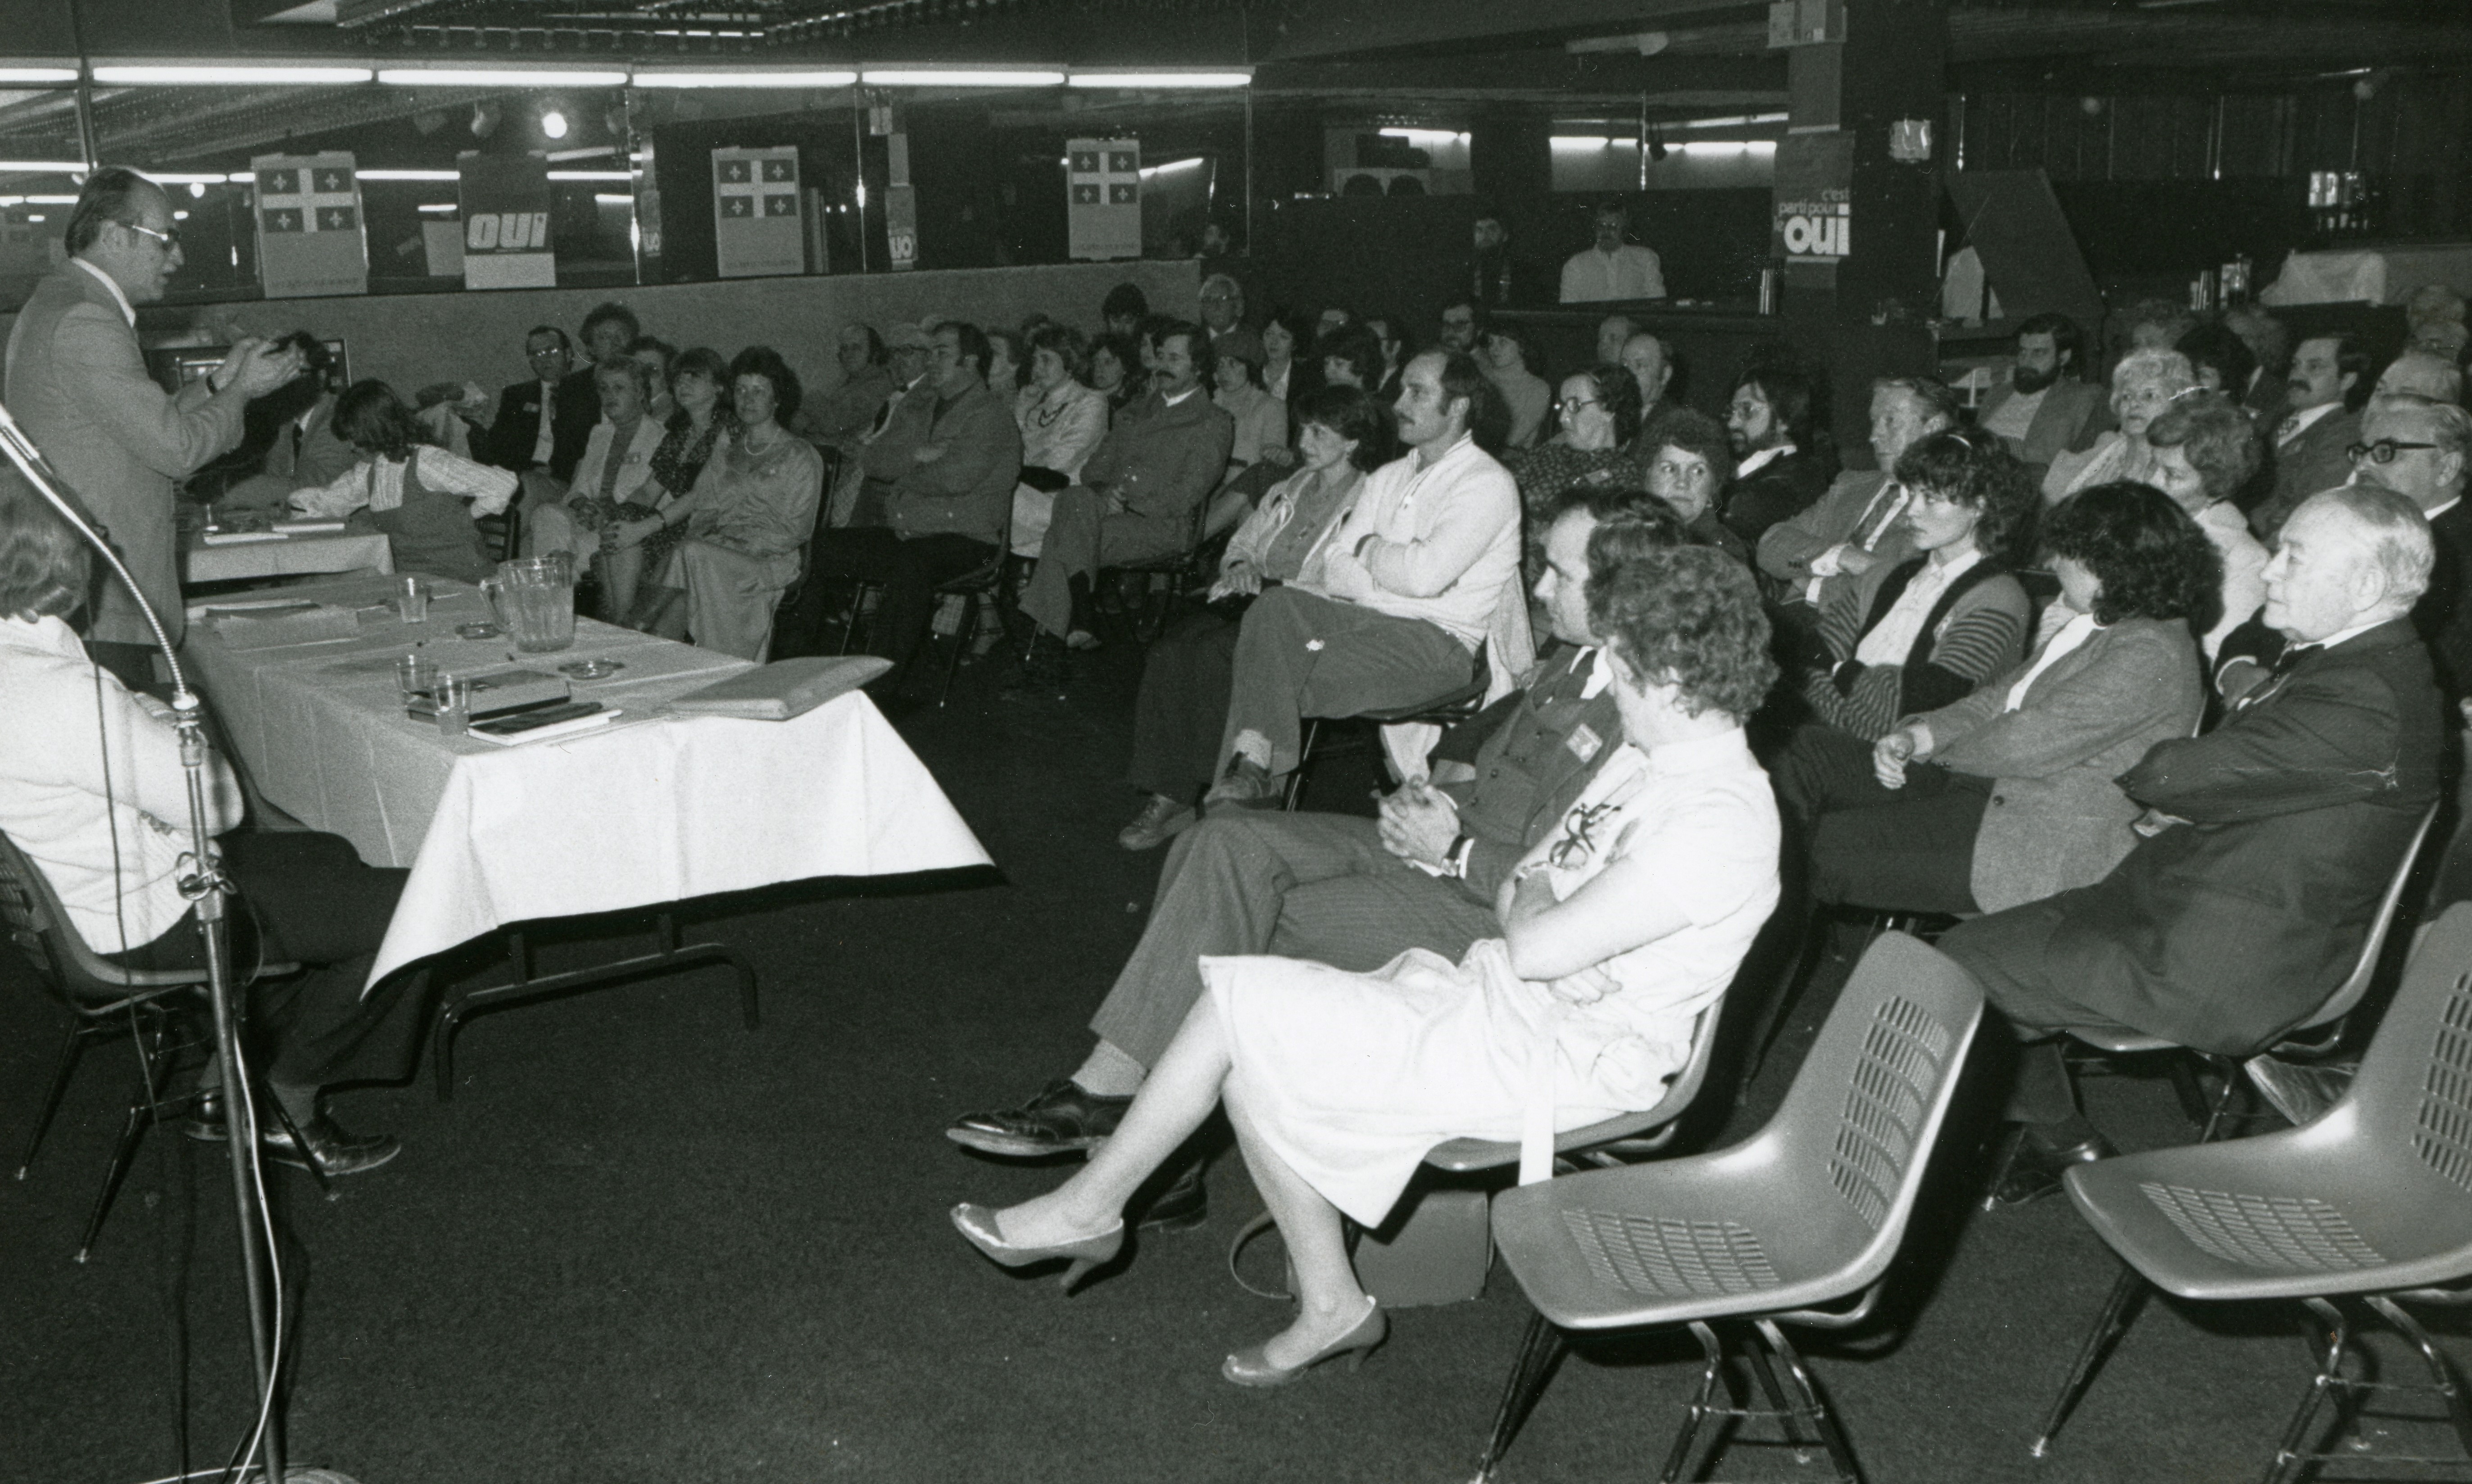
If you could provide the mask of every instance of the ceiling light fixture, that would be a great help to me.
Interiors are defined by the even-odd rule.
[[[376,168],[360,170],[357,177],[363,181],[382,181],[451,182],[460,180],[460,172],[451,170],[397,169]],[[249,179],[245,175],[234,178]]]
[[[544,136],[553,140],[563,139],[569,131],[569,124],[563,112],[554,107],[543,110],[539,117],[539,126]]]
[[[868,68],[862,72],[862,81],[868,85],[922,87],[1003,87],[1029,88],[1061,86],[1068,81],[1064,71],[1011,68]]]
[[[1070,73],[1066,85],[1079,89],[1117,88],[1122,89],[1231,89],[1248,87],[1252,79],[1251,69],[1238,70],[1148,71],[1075,70]]]
[[[16,174],[78,174],[85,172],[88,168],[83,162],[54,160],[0,160],[0,175]]]
[[[546,172],[546,179],[556,182],[631,182],[634,178],[632,173],[625,171],[565,171],[553,170]]]
[[[54,66],[8,64],[0,66],[0,83],[14,84],[63,84],[76,82],[78,79],[77,67],[67,65]]]
[[[846,70],[749,68],[741,70],[677,71],[637,70],[632,82],[636,87],[684,89],[735,88],[827,89],[850,86],[859,81],[858,71]]]
[[[351,66],[273,65],[253,63],[115,63],[95,65],[92,76],[97,82],[127,85],[346,85],[369,82],[373,74],[370,68]]]
[[[630,75],[624,71],[421,66],[382,69],[375,76],[382,85],[398,86],[507,87],[613,87],[626,85]]]

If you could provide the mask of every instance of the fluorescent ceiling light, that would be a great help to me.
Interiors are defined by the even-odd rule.
[[[625,71],[566,70],[521,68],[416,67],[379,70],[376,81],[385,85],[479,87],[612,87],[625,85],[630,79]]]
[[[416,207],[416,212],[453,215],[459,211],[459,206],[452,203],[422,203]]]
[[[75,66],[0,65],[0,83],[17,84],[74,83],[79,76]]]
[[[1776,148],[1775,141],[1747,141],[1743,142],[1684,142],[1669,146],[1670,150],[1686,155],[1708,156],[1760,154],[1773,154]]]
[[[633,175],[627,171],[564,171],[551,170],[546,173],[546,177],[552,181],[632,182]]]
[[[95,82],[113,84],[199,85],[279,84],[334,85],[364,83],[372,80],[369,67],[218,63],[145,64],[97,64],[92,71]]]
[[[1181,170],[1199,166],[1205,162],[1201,157],[1192,157],[1142,168],[1138,173],[1140,177],[1147,178],[1163,173]]]
[[[88,169],[87,165],[80,161],[43,160],[0,160],[0,174],[83,174]]]
[[[1075,88],[1172,89],[1177,88],[1226,89],[1248,87],[1251,81],[1251,71],[1082,71],[1077,69],[1070,76],[1068,85]]]
[[[1063,71],[998,68],[881,69],[866,68],[862,80],[869,85],[930,87],[1051,87],[1064,84],[1068,79]]]
[[[1691,130],[1730,127],[1755,126],[1787,122],[1789,115],[1783,111],[1741,116],[1697,119],[1684,122],[1678,127]]]
[[[632,78],[634,86],[686,89],[720,88],[836,88],[851,85],[860,80],[855,70],[751,69],[744,70],[693,71],[637,70]]]
[[[222,173],[200,174],[158,172],[139,172],[147,178],[160,184],[221,184],[226,182],[226,176]]]
[[[22,198],[24,203],[37,205],[75,205],[80,198],[73,196],[49,195],[30,195]]]
[[[596,203],[606,205],[622,205],[632,206],[635,199],[630,195],[603,193],[598,193],[593,197]]]
[[[1554,135],[1549,142],[1552,149],[1572,152],[1609,148],[1615,141],[1605,135]],[[1627,139],[1624,143],[1628,148],[1633,144]]]
[[[357,175],[362,181],[398,181],[451,182],[460,180],[460,172],[452,170],[390,169],[361,169]],[[239,179],[253,178],[249,177],[234,177]]]
[[[1410,128],[1385,128],[1378,130],[1379,135],[1402,139],[1415,147],[1463,146],[1469,142],[1469,133],[1462,131]]]

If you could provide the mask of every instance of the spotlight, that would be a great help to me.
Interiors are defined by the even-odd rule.
[[[188,186],[188,191],[193,199],[202,199],[205,192],[205,186],[202,183],[193,181]]]
[[[544,109],[540,116],[540,126],[543,135],[551,140],[562,139],[567,135],[569,128],[567,119],[563,113],[555,108]]]

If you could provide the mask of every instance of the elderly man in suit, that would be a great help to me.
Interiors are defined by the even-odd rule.
[[[1383,800],[1379,819],[1312,813],[1216,814],[1184,833],[1170,850],[1145,933],[1091,1024],[1099,1044],[1082,1067],[1014,1108],[967,1114],[948,1127],[947,1138],[981,1152],[1025,1159],[1088,1149],[1109,1135],[1201,991],[1200,956],[1273,953],[1364,972],[1417,946],[1457,958],[1476,940],[1499,930],[1491,907],[1505,879],[1529,849],[1556,829],[1623,736],[1614,695],[1588,619],[1587,589],[1646,551],[1675,548],[1686,539],[1671,511],[1635,491],[1581,490],[1546,532],[1546,569],[1534,588],[1563,647],[1538,669],[1523,695],[1470,724],[1491,727],[1475,755],[1473,782],[1405,788]],[[1191,1225],[1203,1215],[1198,1164],[1151,1206],[1148,1222]]]
[[[65,224],[66,263],[41,281],[20,313],[7,343],[3,396],[39,450],[105,527],[174,642],[182,635],[174,507],[174,483],[239,442],[248,402],[291,381],[301,369],[299,354],[254,339],[243,339],[209,376],[169,395],[148,375],[135,331],[135,304],[158,301],[184,260],[170,200],[135,171],[110,166],[91,174]],[[152,633],[132,598],[115,582],[105,585],[87,635],[89,654],[134,691],[152,686]]]
[[[1814,624],[1831,582],[1854,582],[1877,565],[1893,566],[1913,554],[1902,515],[1909,494],[1891,476],[1897,460],[1915,440],[1956,425],[1960,408],[1953,391],[1937,381],[1913,378],[1886,378],[1874,384],[1870,409],[1870,444],[1878,468],[1842,473],[1822,496],[1798,514],[1771,526],[1759,538],[1756,560],[1760,574],[1770,579],[1781,623]]]
[[[1234,421],[1207,394],[1214,363],[1206,331],[1188,322],[1169,327],[1157,336],[1157,366],[1152,393],[1118,414],[1115,425],[1083,465],[1081,483],[1058,491],[1042,551],[1020,606],[1038,625],[1028,662],[1007,687],[1009,694],[1059,693],[1067,680],[1064,648],[1095,647],[1089,628],[1090,583],[1101,567],[1177,554],[1194,546],[1202,504],[1224,471],[1234,437]]]
[[[2060,453],[2079,447],[2105,404],[2102,388],[2079,380],[2082,342],[2080,329],[2065,316],[2050,313],[2030,318],[2019,325],[2016,353],[2008,382],[1993,389],[1978,412],[1978,426],[2001,438],[2012,454],[2031,465],[2046,469]]]
[[[2108,1156],[2110,1145],[2078,1110],[2056,1036],[2072,1028],[2155,1035],[2198,1049],[2247,1057],[2318,1007],[2357,955],[2385,885],[2437,791],[2443,729],[2433,668],[2409,617],[2428,584],[2435,555],[2428,524],[2413,502],[2377,486],[2354,485],[2317,495],[2294,512],[2268,571],[2264,620],[2284,643],[2273,668],[2235,696],[2222,722],[2206,736],[2159,743],[2118,782],[2146,812],[2137,847],[2100,883],[1961,924],[1939,946],[1977,977],[2027,1046],[2008,1111],[2027,1131],[2013,1168],[1994,1196],[2011,1204],[2051,1192],[2067,1166]]]
[[[2251,528],[2261,539],[2270,542],[2297,505],[2319,492],[2349,482],[2352,470],[2348,450],[2360,438],[2360,408],[2370,385],[2368,357],[2349,333],[2303,340],[2294,352],[2287,383],[2290,395],[2288,410],[2271,434],[2272,486],[2267,498],[2251,512]]]

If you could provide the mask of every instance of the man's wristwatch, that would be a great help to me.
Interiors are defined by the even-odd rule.
[[[1444,874],[1453,879],[1465,880],[1469,859],[1476,841],[1472,836],[1462,834],[1454,841],[1444,856]]]

